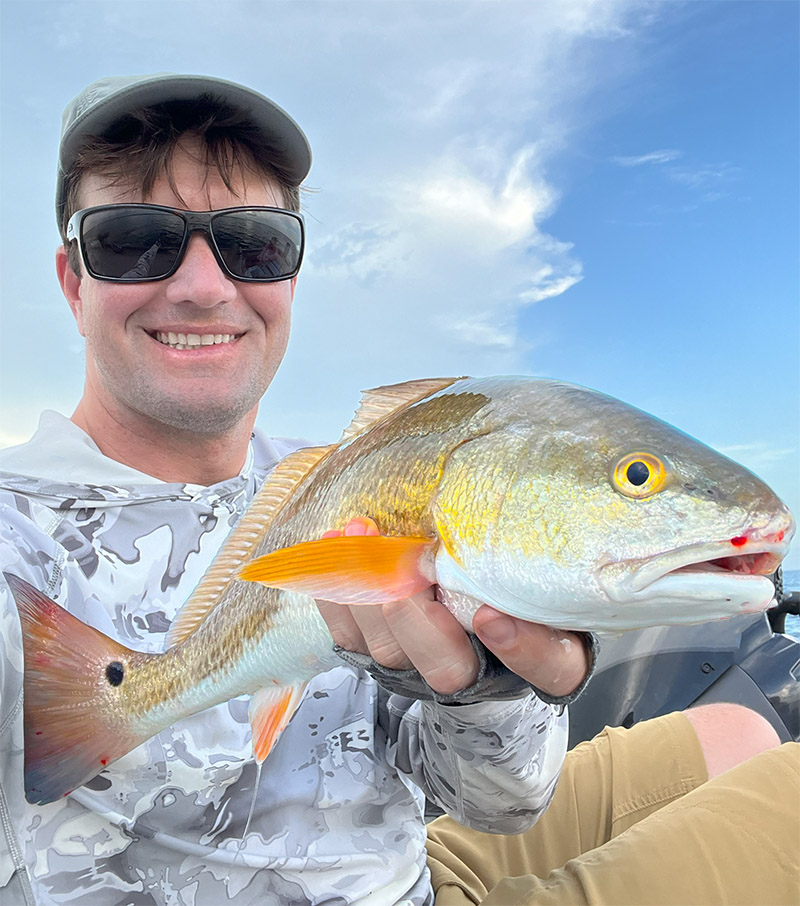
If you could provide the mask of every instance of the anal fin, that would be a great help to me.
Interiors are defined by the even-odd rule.
[[[308,682],[303,682],[298,684],[263,689],[254,694],[250,701],[249,718],[252,730],[253,748],[257,764],[262,764],[274,747],[278,739],[300,704]]]

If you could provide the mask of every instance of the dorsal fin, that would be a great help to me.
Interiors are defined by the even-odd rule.
[[[299,483],[333,447],[321,446],[300,449],[286,457],[275,467],[237,525],[228,538],[188,600],[178,613],[167,635],[167,646],[171,647],[187,639],[219,602],[224,590],[250,556],[274,517]]]
[[[462,378],[450,378],[422,379],[378,387],[363,392],[358,410],[340,438],[339,445],[346,443],[388,415],[451,385]]]

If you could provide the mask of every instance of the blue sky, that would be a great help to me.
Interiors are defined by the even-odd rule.
[[[54,278],[53,251],[58,241],[52,206],[61,108],[89,82],[103,75],[161,71],[204,72],[246,83],[274,98],[301,122],[316,154],[305,200],[310,250],[296,294],[294,333],[287,359],[262,407],[259,423],[271,433],[332,441],[349,419],[362,388],[415,377],[449,374],[525,373],[558,377],[600,389],[664,418],[750,467],[800,513],[798,336],[798,2],[607,0],[424,0],[324,0],[195,2],[3,0],[0,9],[2,132],[0,195],[4,217],[0,295],[2,321],[0,446],[28,437],[44,406],[71,413],[82,387],[82,344]],[[800,566],[797,543],[788,565]]]

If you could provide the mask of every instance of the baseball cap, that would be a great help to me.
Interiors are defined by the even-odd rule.
[[[264,138],[274,149],[279,162],[288,178],[299,185],[310,170],[312,157],[308,139],[295,121],[279,106],[261,94],[240,84],[210,76],[158,73],[146,75],[105,77],[90,84],[69,103],[63,112],[56,192],[56,214],[60,223],[65,199],[65,175],[70,169],[86,137],[103,135],[116,121],[136,107],[145,107],[176,100],[196,100],[209,95],[244,112],[262,132]]]

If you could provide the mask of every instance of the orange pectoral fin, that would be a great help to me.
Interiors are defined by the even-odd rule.
[[[329,538],[303,543],[276,551],[246,564],[240,572],[240,577],[249,581],[257,581],[269,586],[307,594],[315,598],[343,604],[381,604],[403,599],[423,590],[435,581],[433,562],[434,542],[427,538],[374,536],[365,535]]]
[[[249,719],[251,724],[253,748],[256,760],[259,765],[266,759],[301,702],[307,683],[301,683],[293,686],[262,689],[252,697],[249,710]]]

